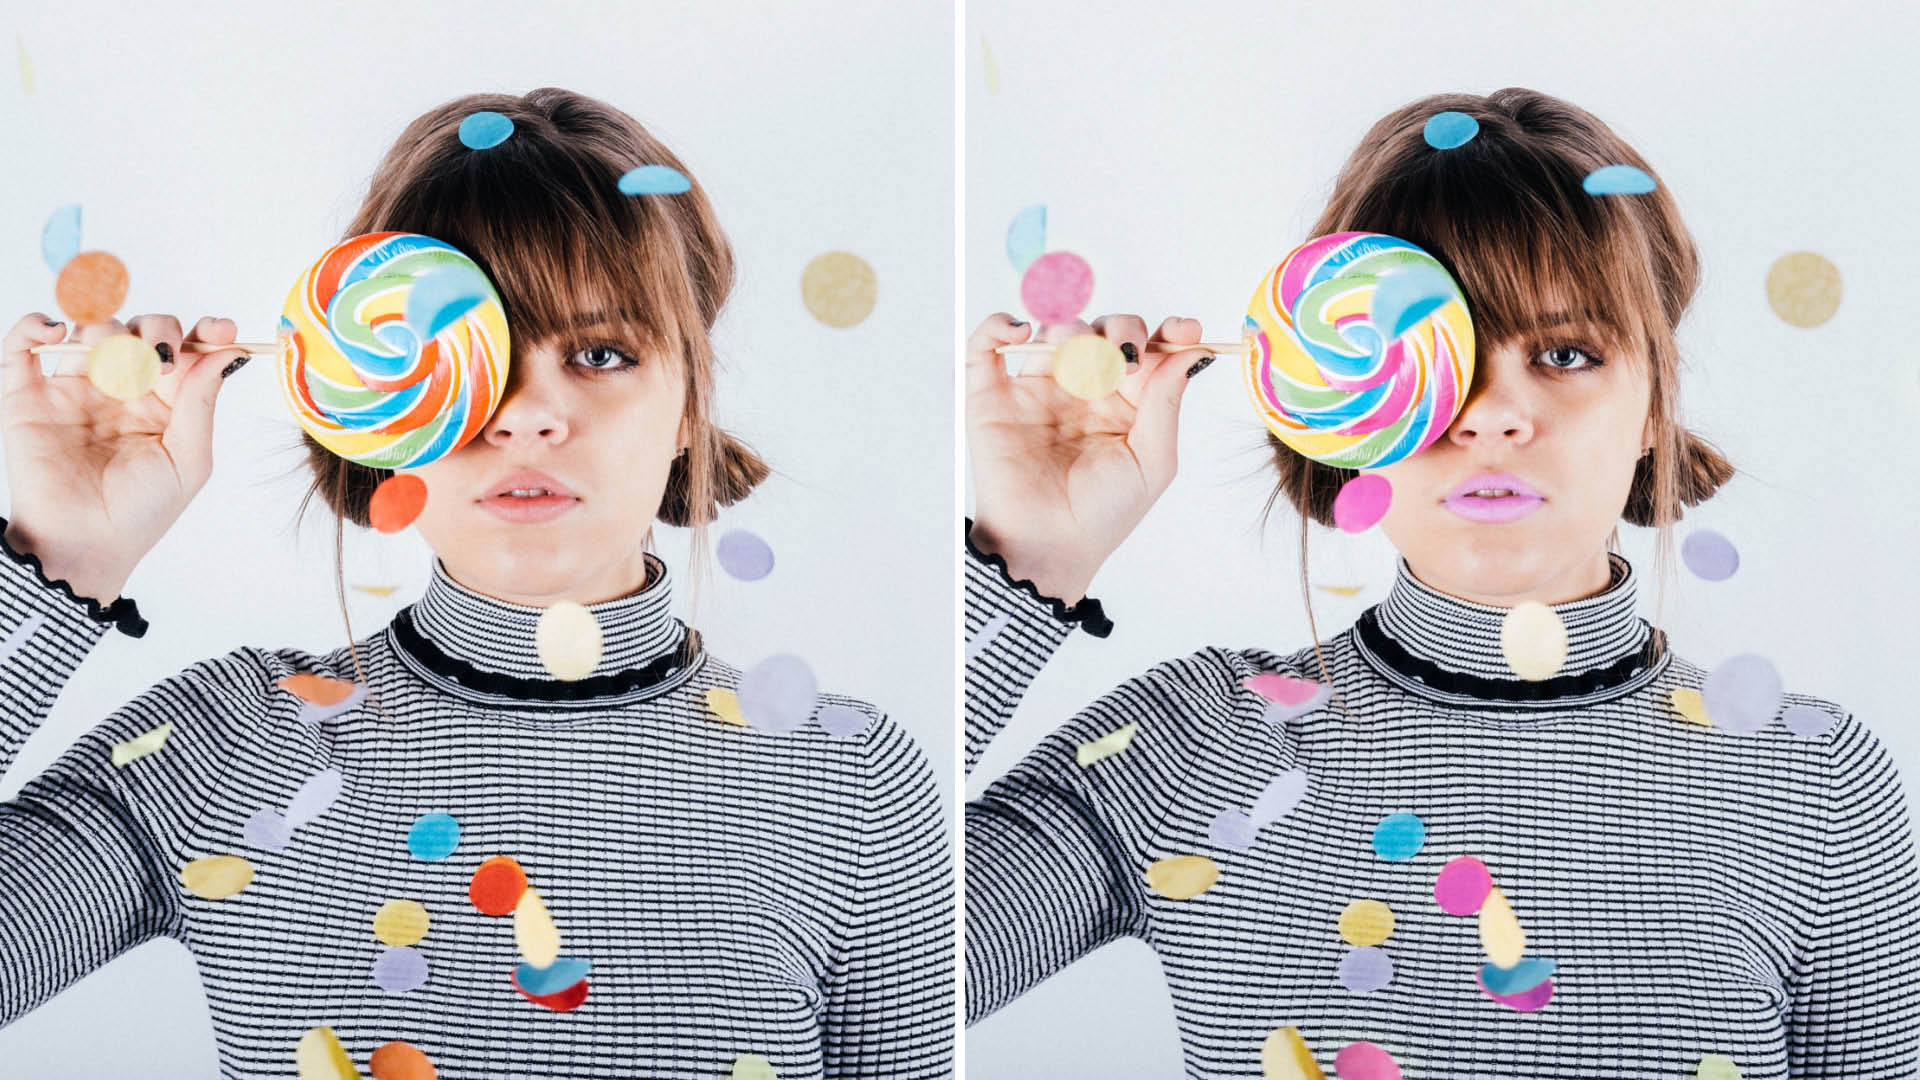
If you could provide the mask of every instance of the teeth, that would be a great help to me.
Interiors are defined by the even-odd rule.
[[[506,493],[512,496],[519,497],[524,497],[545,496],[553,494],[545,489],[514,489]]]
[[[1501,497],[1510,496],[1515,493],[1508,489],[1480,489],[1472,494],[1481,497]]]

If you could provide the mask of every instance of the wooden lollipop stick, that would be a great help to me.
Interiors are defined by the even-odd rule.
[[[1052,356],[1059,343],[1042,342],[1004,345],[997,348],[1010,376],[1050,376],[1052,369]],[[1146,345],[1145,352],[1167,354],[1196,350],[1205,350],[1221,356],[1240,357],[1244,352],[1244,344],[1240,342],[1199,342],[1185,345],[1150,340]]]
[[[239,348],[251,354],[278,354],[279,343],[236,342],[225,345],[194,341],[186,341],[180,347],[181,352],[204,353]],[[33,355],[60,354],[88,354],[94,346],[90,344],[77,342],[65,342],[36,346],[29,350]]]

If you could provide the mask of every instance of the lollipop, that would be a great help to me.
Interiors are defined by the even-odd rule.
[[[1472,381],[1474,337],[1464,295],[1435,257],[1405,240],[1377,233],[1347,232],[1314,238],[1298,247],[1265,277],[1252,299],[1244,326],[1246,384],[1267,427],[1288,446],[1315,461],[1341,468],[1370,469],[1400,461],[1435,442],[1454,421]]]
[[[357,236],[332,247],[301,275],[287,298],[279,328],[280,384],[283,397],[301,426],[335,454],[363,465],[386,469],[416,468],[455,451],[477,435],[502,399],[510,358],[505,308],[489,280],[470,258],[442,241],[411,233],[387,232]]]

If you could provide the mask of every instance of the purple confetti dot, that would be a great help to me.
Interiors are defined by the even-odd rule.
[[[1308,774],[1304,768],[1296,767],[1280,774],[1271,780],[1256,799],[1250,811],[1251,818],[1260,827],[1264,827],[1288,813],[1301,801],[1308,787]]]
[[[1727,538],[1718,532],[1702,529],[1689,534],[1683,542],[1682,549],[1683,562],[1696,576],[1709,581],[1721,581],[1731,576],[1738,569],[1739,559],[1737,550]]]
[[[852,738],[862,733],[868,725],[869,717],[858,709],[838,704],[829,704],[821,707],[817,715],[819,726],[829,734],[837,738]]]
[[[1390,984],[1394,975],[1394,969],[1391,959],[1384,949],[1373,946],[1350,949],[1342,959],[1338,968],[1338,978],[1343,987],[1354,993],[1370,993],[1384,988]]]
[[[289,828],[299,828],[326,812],[333,804],[341,792],[343,785],[343,774],[337,769],[330,769],[320,771],[303,783],[290,800],[285,811],[285,817]]]
[[[412,991],[425,983],[429,973],[428,965],[423,955],[416,949],[410,946],[386,948],[373,964],[373,981],[383,990],[389,993],[404,993]]]
[[[1217,846],[1240,852],[1251,850],[1257,839],[1258,829],[1247,812],[1238,808],[1229,808],[1220,812],[1211,822],[1208,832],[1209,839]]]
[[[814,711],[817,687],[813,673],[801,658],[787,654],[779,654],[764,659],[742,674],[736,691],[738,703],[743,716],[753,728],[768,732],[786,732],[800,727]]]
[[[1736,731],[1754,731],[1769,723],[1780,706],[1783,691],[1779,674],[1770,662],[1758,654],[1740,654],[1725,661],[1707,676],[1701,688],[1702,699],[1709,716],[1715,726]]]
[[[243,841],[250,846],[265,851],[278,853],[285,850],[291,841],[292,828],[278,809],[267,807],[255,812],[247,821],[243,829]]]
[[[774,557],[770,547],[758,535],[743,529],[733,529],[721,536],[715,547],[716,557],[722,568],[731,576],[742,581],[757,581],[767,576],[773,567]]]
[[[1011,612],[1001,612],[988,619],[966,643],[965,654],[965,661],[970,663],[974,659],[992,643],[995,638],[1010,625],[1012,617]]]
[[[1816,738],[1826,735],[1834,721],[1833,716],[1824,710],[1811,706],[1796,704],[1785,709],[1782,715],[1782,722],[1790,733],[1800,738]]]

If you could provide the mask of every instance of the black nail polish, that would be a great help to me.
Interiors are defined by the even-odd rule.
[[[221,378],[224,379],[247,364],[253,357],[249,354],[235,359],[224,368],[221,374]]]
[[[1133,365],[1138,363],[1138,347],[1130,342],[1125,342],[1120,345],[1120,350],[1128,365]]]
[[[1026,320],[1013,319],[1009,319],[1009,325],[1015,327],[1019,327],[1027,325]]]
[[[172,346],[165,342],[159,342],[154,346],[163,365],[171,365],[174,361]]]
[[[61,325],[61,321],[52,319],[43,319],[44,324],[49,327],[52,327]]]
[[[1203,370],[1217,359],[1217,355],[1208,355],[1193,364],[1186,373],[1186,378],[1190,379]]]

